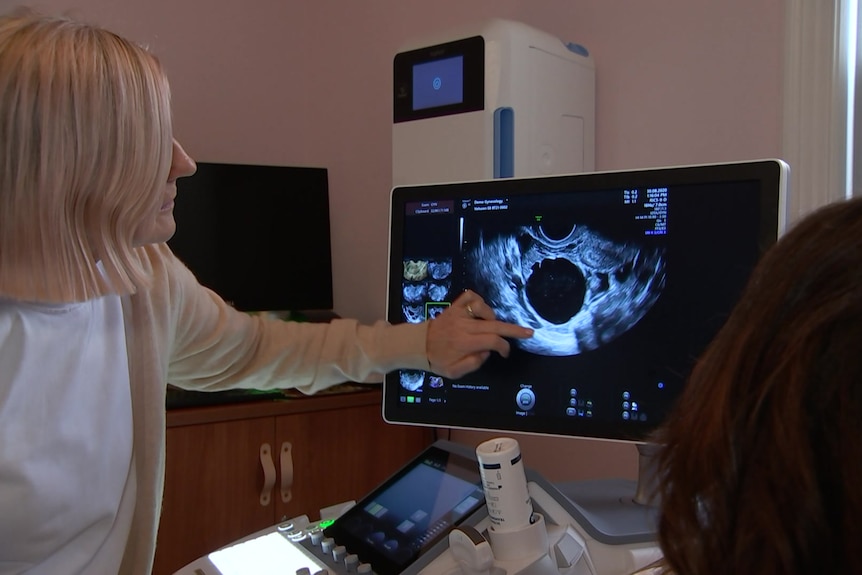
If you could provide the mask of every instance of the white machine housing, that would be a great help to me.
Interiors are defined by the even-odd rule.
[[[517,22],[495,19],[472,31],[466,31],[461,39],[422,47],[415,45],[396,55],[394,65],[393,186],[508,177],[536,176],[593,171],[595,163],[595,70],[593,60],[585,48]],[[424,85],[416,86],[415,67],[463,55],[463,94],[443,106],[415,108],[414,99],[417,91],[430,88]]]
[[[428,547],[397,575],[629,575],[647,567],[662,556],[655,541],[630,542],[623,544],[609,544],[596,538],[597,533],[585,526],[581,509],[541,475],[528,469],[523,479],[535,513],[528,524],[513,530],[494,531],[487,507],[483,505],[450,532],[448,536]],[[323,521],[337,518],[351,509],[367,509],[370,503],[377,503],[376,490],[358,502],[346,502],[320,511],[321,521],[310,521],[307,516],[296,517],[252,534],[229,545],[199,558],[177,571],[174,575],[239,575],[247,573],[281,573],[292,575],[374,575],[380,566],[362,562],[363,550],[350,549],[324,532]],[[434,446],[448,452],[472,457],[464,446],[439,439]],[[422,466],[427,457],[427,451],[420,454],[407,468],[417,463]],[[441,481],[438,486],[455,484]],[[393,485],[389,479],[383,486]]]

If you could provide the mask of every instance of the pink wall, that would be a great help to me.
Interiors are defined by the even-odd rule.
[[[597,68],[596,168],[602,170],[781,156],[781,130],[784,2],[780,0],[488,0],[454,1],[382,0],[371,2],[272,0],[148,0],[22,0],[26,4],[47,11],[65,11],[102,24],[152,47],[164,62],[172,80],[177,136],[198,160],[323,166],[330,168],[336,311],[369,322],[384,316],[388,195],[391,185],[391,64],[394,54],[411,39],[445,31],[460,22],[494,16],[518,20],[589,48]],[[525,440],[525,459],[553,478],[634,474],[634,448],[628,445],[586,443],[569,440]],[[0,0],[0,7],[14,4],[16,0]],[[551,450],[562,450],[563,456],[551,456]]]

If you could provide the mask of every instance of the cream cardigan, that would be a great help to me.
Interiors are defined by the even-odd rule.
[[[238,312],[197,282],[189,270],[176,259],[164,243],[136,249],[151,278],[151,286],[123,299],[134,425],[133,454],[138,490],[134,519],[121,570],[123,574],[143,575],[151,572],[164,483],[165,404],[166,382],[188,389],[217,391],[232,388],[295,388],[309,394],[343,381],[380,381],[382,374],[396,368],[428,369],[425,351],[426,324],[389,325],[382,321],[367,327],[352,320],[335,320],[326,325],[268,320]]]

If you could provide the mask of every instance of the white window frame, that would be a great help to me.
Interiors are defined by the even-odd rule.
[[[825,204],[848,197],[853,186],[853,108],[851,104],[855,90],[857,0],[786,0],[786,25],[785,52],[783,157],[791,166],[789,216],[790,222]]]

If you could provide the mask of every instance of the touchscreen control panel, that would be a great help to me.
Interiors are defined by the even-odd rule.
[[[451,530],[476,512],[485,510],[485,498],[476,458],[445,449],[436,443],[337,519],[319,535],[314,533],[302,543],[312,546],[316,553],[315,537],[320,537],[320,554],[340,564],[351,555],[349,565],[370,564],[378,575],[394,575],[401,572],[438,543],[445,540]]]

